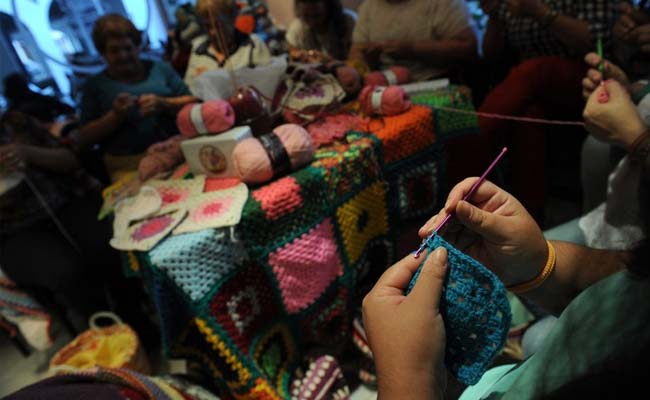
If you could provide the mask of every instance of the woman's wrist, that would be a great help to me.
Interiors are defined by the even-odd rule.
[[[635,150],[636,145],[638,146],[639,143],[637,143],[642,137],[644,135],[650,131],[640,120],[632,123],[630,128],[625,130],[621,135],[619,139],[618,144],[622,146],[625,150],[631,153]]]

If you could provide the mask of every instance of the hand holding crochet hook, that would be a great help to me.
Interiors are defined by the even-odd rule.
[[[488,181],[484,181],[469,198],[464,199],[479,178],[466,178],[452,189],[445,205],[441,211],[420,228],[419,235],[424,239],[449,216],[453,215],[448,224],[438,232],[450,243],[463,252],[477,260],[490,269],[508,286],[531,280],[539,273],[539,269],[547,260],[548,248],[542,232],[532,217],[514,196]]]

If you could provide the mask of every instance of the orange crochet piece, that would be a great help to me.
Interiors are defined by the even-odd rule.
[[[377,136],[382,143],[384,161],[388,164],[401,160],[413,155],[431,145],[435,142],[436,137],[433,131],[433,113],[431,108],[422,106],[415,105],[408,111],[399,115],[373,119],[369,125],[369,130]]]

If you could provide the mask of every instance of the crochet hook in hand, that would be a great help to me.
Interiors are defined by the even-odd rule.
[[[462,200],[466,201],[470,199],[471,197],[496,165],[507,151],[505,146],[500,153],[480,177],[473,185],[468,192],[463,198]],[[443,220],[423,242],[415,253],[414,257],[418,258],[426,246],[427,243],[452,217],[452,213],[449,213]]]
[[[603,89],[598,98],[599,103],[607,103],[609,100],[609,94],[605,86],[605,62],[603,54],[602,38],[598,35],[597,42],[597,52],[599,59],[598,69],[601,75],[601,80],[600,85]]]

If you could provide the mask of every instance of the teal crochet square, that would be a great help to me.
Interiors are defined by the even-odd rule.
[[[427,241],[429,253],[441,246],[448,250],[448,272],[443,288],[443,294],[440,304],[440,312],[445,322],[447,343],[445,355],[445,364],[458,380],[468,385],[476,384],[505,344],[511,320],[511,312],[504,285],[493,273],[480,263],[457,249],[436,234],[432,239]],[[413,288],[422,268],[423,261],[411,280],[405,294],[409,293]]]

